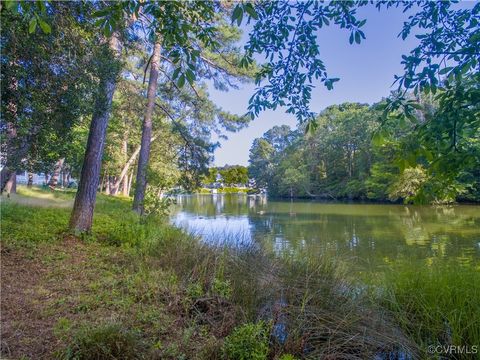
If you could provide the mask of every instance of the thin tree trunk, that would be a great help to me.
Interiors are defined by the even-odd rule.
[[[93,114],[83,163],[81,172],[79,185],[74,204],[70,220],[70,229],[79,232],[87,232],[91,230],[92,223],[97,191],[100,179],[100,173],[106,135],[106,131],[110,116],[112,100],[114,94],[119,70],[117,64],[114,64],[112,69],[111,63],[109,69],[106,68],[100,79],[99,90],[96,101]],[[120,57],[120,44],[117,33],[113,33],[109,41],[110,49],[113,53],[113,60]]]
[[[147,96],[147,105],[144,118],[142,131],[141,148],[138,164],[136,184],[135,194],[133,202],[133,210],[140,214],[143,214],[144,208],[144,200],[147,182],[147,170],[150,154],[150,146],[152,134],[152,116],[155,104],[155,100],[160,62],[160,57],[161,47],[159,42],[156,42],[154,46],[153,54],[152,58]]]
[[[51,190],[55,190],[56,187],[58,183],[58,179],[61,171],[63,167],[63,164],[65,159],[63,157],[56,162],[53,173],[48,184]]]
[[[114,185],[114,191],[115,191],[114,195],[116,195],[118,192],[120,188],[120,184],[121,182],[122,189],[122,193],[125,193],[128,186],[126,177],[121,175],[117,177],[117,181]],[[124,159],[125,164],[128,160],[128,131],[125,131],[122,146],[122,150],[124,158]]]
[[[128,196],[128,176],[124,176],[122,182],[122,195],[127,196]]]
[[[28,178],[27,187],[32,187],[33,185],[33,174],[32,172],[28,172]]]
[[[7,104],[5,113],[7,121],[6,122],[6,162],[0,173],[0,193],[6,190],[9,196],[13,188],[14,193],[16,190],[16,186],[12,186],[15,181],[16,183],[16,170],[18,165],[17,163],[22,160],[22,156],[18,156],[18,152],[13,149],[15,141],[17,137],[17,130],[15,124],[18,120],[17,117],[18,110],[16,98],[13,96],[7,100]],[[16,77],[13,77],[8,85],[9,93],[12,94],[17,94],[18,86],[18,81]],[[18,63],[12,60],[9,65],[14,66]]]
[[[61,172],[61,181],[60,181],[62,189],[63,188],[65,188],[65,186],[66,172],[67,171],[63,170]]]
[[[102,178],[101,183],[100,181],[100,186],[98,190],[99,192],[103,192],[105,187],[106,171],[105,171]]]
[[[128,186],[127,193],[123,195],[129,196],[130,192],[131,194],[131,190],[133,179],[133,172],[131,172],[128,179]]]
[[[11,172],[8,180],[6,183],[5,190],[7,194],[8,198],[12,193],[16,193],[16,174],[15,172]]]
[[[116,191],[115,191],[114,195],[117,193],[121,183],[126,175],[131,165],[133,164],[141,149],[141,146],[137,146],[137,147],[132,154],[128,160],[125,164],[113,187]],[[157,137],[158,136],[153,136],[150,142],[153,142]]]
[[[122,153],[124,158],[124,162],[127,163],[128,161],[128,133],[127,129],[124,133],[124,136],[122,142]],[[114,184],[111,190],[111,195],[117,195],[121,183],[123,179],[123,177],[122,172]]]
[[[110,175],[107,175],[106,179],[106,183],[105,194],[109,195],[110,193],[110,183],[111,183],[110,179]]]

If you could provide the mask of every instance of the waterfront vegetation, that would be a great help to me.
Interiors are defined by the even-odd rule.
[[[458,357],[469,359],[480,344],[480,282],[477,205],[422,209],[417,204],[479,203],[480,197],[480,3],[449,1],[139,1],[36,1],[0,1],[1,33],[0,189],[1,195],[1,357],[19,359],[203,359],[244,360],[443,358],[452,346],[460,346]],[[385,97],[374,104],[346,102],[314,110],[312,98],[341,80],[328,74],[320,35],[327,26],[343,34],[351,45],[361,46],[368,35],[365,24],[373,11],[398,12],[402,40],[413,39],[411,50],[401,57],[402,73],[395,76],[395,88],[383,89]],[[263,112],[282,109],[296,118],[298,127],[276,126],[252,143],[248,168],[241,165],[213,167],[213,154],[230,133],[241,131]],[[173,225],[172,208],[191,224],[212,225],[211,218],[218,220],[219,230],[231,230],[236,222],[265,232],[209,237]],[[212,91],[236,90],[245,83],[252,87],[252,96],[239,115],[221,107]],[[198,199],[206,189],[218,189],[215,201],[198,203],[194,218],[174,204],[173,194],[196,193]],[[389,201],[376,207],[297,205],[293,198]],[[265,194],[291,199],[273,204],[271,214],[254,202],[266,200]],[[231,210],[221,208],[238,192],[244,203],[231,203]],[[393,209],[392,203],[417,205]],[[343,250],[359,256],[343,258]],[[16,182],[23,173],[26,187]],[[363,72],[361,64],[348,65]],[[428,351],[438,344],[441,351]]]
[[[212,190],[217,192],[215,193],[232,194],[244,194],[248,193],[249,189],[248,188],[230,187],[220,187],[215,189],[205,188],[200,188],[195,192],[202,194],[211,194]]]
[[[157,217],[151,217],[141,221],[137,214],[128,211],[130,200],[99,195],[92,235],[77,239],[68,232],[68,219],[74,193],[21,187],[18,194],[2,201],[2,283],[23,282],[21,288],[4,287],[2,293],[2,315],[5,326],[2,347],[8,356],[15,358],[25,356],[50,358],[54,356],[73,359],[116,358],[206,359],[210,358],[245,359],[324,357],[362,359],[383,354],[409,354],[415,358],[428,358],[427,346],[434,344],[471,345],[480,342],[480,276],[477,268],[437,264],[414,269],[397,264],[369,284],[352,277],[339,259],[313,256],[299,252],[291,255],[276,256],[259,244],[236,246],[230,243],[207,244]]]

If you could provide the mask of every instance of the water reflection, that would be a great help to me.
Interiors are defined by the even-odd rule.
[[[467,205],[442,207],[375,204],[325,203],[309,201],[268,201],[263,197],[249,197],[242,195],[193,195],[179,197],[171,220],[176,224],[204,237],[206,241],[234,241],[239,238],[244,242],[257,242],[277,252],[304,250],[311,254],[347,257],[352,260],[352,266],[359,270],[376,271],[398,260],[430,262],[436,259],[451,259],[462,265],[478,264],[480,259],[480,207]]]

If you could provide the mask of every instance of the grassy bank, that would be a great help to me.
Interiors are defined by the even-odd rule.
[[[467,287],[469,278],[459,285],[455,278],[444,278],[452,286],[439,290],[428,276],[413,283],[416,296],[409,296],[412,278],[406,271],[386,280],[389,285],[373,296],[359,291],[332,260],[312,259],[301,255],[280,259],[264,252],[260,246],[238,247],[221,245],[210,246],[155,217],[141,221],[130,209],[130,200],[99,195],[92,234],[79,239],[66,232],[73,194],[21,188],[17,197],[2,200],[2,355],[9,358],[113,359],[117,358],[200,359],[293,359],[308,358],[363,359],[401,353],[427,359],[426,346],[436,342],[475,345],[470,341],[478,341],[478,324],[472,323],[480,308],[477,287]],[[451,310],[448,332],[456,335],[445,338],[444,315]],[[459,301],[434,303],[437,296],[457,297]],[[442,273],[435,273],[431,277],[443,279]],[[455,317],[456,306],[463,316]]]

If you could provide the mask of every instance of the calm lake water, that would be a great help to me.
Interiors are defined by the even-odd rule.
[[[480,206],[472,205],[442,206],[409,206],[384,204],[328,203],[312,201],[280,201],[242,195],[188,195],[178,197],[176,206],[171,218],[173,223],[203,237],[205,241],[216,242],[257,242],[277,252],[292,252],[303,250],[314,256],[323,254],[343,259],[352,270],[369,273],[381,271],[394,263],[403,262],[419,265],[442,261],[454,262],[461,266],[480,266]]]

